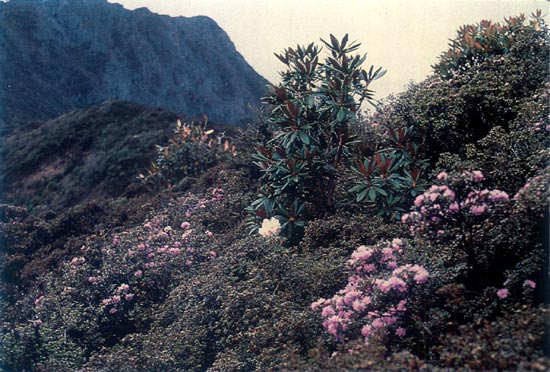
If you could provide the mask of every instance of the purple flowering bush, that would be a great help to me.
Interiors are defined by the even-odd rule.
[[[539,236],[540,225],[533,223],[533,217],[538,216],[542,221],[548,198],[547,179],[536,175],[533,181],[527,182],[527,188],[536,184],[524,199],[522,190],[511,196],[501,190],[483,188],[483,173],[479,171],[465,171],[458,174],[439,173],[437,177],[438,185],[434,185],[423,195],[418,197],[411,212],[403,217],[420,249],[419,254],[425,257],[427,268],[433,276],[433,295],[427,317],[431,320],[426,324],[432,331],[434,345],[441,342],[438,334],[455,333],[458,325],[470,322],[489,321],[521,304],[531,307],[536,295],[536,282],[545,283],[543,275],[544,249]],[[537,199],[530,204],[524,202],[529,198]],[[459,358],[467,358],[466,353]]]
[[[422,288],[431,276],[422,266],[414,264],[400,264],[400,260],[405,244],[402,239],[397,238],[389,242],[385,242],[369,247],[363,245],[358,247],[352,254],[348,263],[350,272],[347,285],[330,299],[321,298],[312,304],[312,310],[320,311],[323,321],[323,325],[336,341],[350,341],[361,337],[367,346],[372,339],[398,339],[415,332],[409,328],[410,318],[416,315],[410,308],[412,303],[419,301],[423,294]]]
[[[462,173],[451,177],[445,172],[438,173],[437,179],[442,185],[433,185],[423,194],[416,197],[412,211],[403,215],[401,220],[410,226],[411,233],[427,234],[431,237],[443,239],[450,233],[454,233],[451,227],[462,225],[471,227],[478,225],[488,216],[509,202],[510,198],[506,192],[496,189],[481,189],[480,185],[484,178],[483,172],[477,170]],[[465,237],[464,243],[469,245],[464,250],[471,251],[470,245],[476,244],[473,237]],[[445,231],[449,226],[452,231]],[[448,186],[444,183],[449,183],[453,188]]]
[[[518,301],[529,307],[533,302],[536,285],[535,279],[540,272],[543,253],[536,234],[537,228],[528,226],[533,213],[542,211],[548,192],[546,179],[537,175],[512,197],[502,190],[483,187],[485,177],[481,170],[473,170],[457,173],[438,172],[434,185],[416,198],[410,212],[402,215],[402,223],[409,228],[410,238],[379,242],[372,246],[359,246],[352,254],[348,264],[349,275],[347,285],[330,298],[322,298],[312,303],[312,309],[320,314],[324,328],[342,348],[339,357],[348,352],[366,356],[374,345],[383,346],[385,353],[398,351],[404,347],[425,358],[436,355],[443,334],[455,332],[458,324],[479,319],[492,319],[503,312],[510,311]],[[510,241],[510,231],[514,231],[514,241]]]
[[[96,236],[90,236],[84,241],[79,253],[62,265],[61,272],[46,276],[41,282],[42,290],[27,299],[33,309],[28,312],[29,326],[34,330],[39,348],[46,357],[39,357],[39,370],[72,370],[85,362],[92,353],[103,347],[115,344],[125,336],[145,327],[150,321],[155,304],[162,303],[169,294],[174,284],[186,277],[195,265],[217,258],[217,253],[209,248],[215,235],[203,226],[198,215],[209,209],[214,209],[223,202],[223,189],[214,188],[204,197],[200,198],[190,194],[170,202],[164,213],[157,213],[138,225],[118,232],[111,232]]]
[[[402,216],[402,222],[408,225],[412,234],[418,242],[423,244],[424,253],[429,254],[429,259],[436,264],[441,259],[442,270],[456,270],[455,275],[447,275],[447,280],[459,280],[465,283],[470,290],[480,291],[489,286],[497,286],[515,273],[521,272],[524,280],[536,274],[540,267],[542,257],[537,235],[537,227],[530,223],[533,210],[529,211],[521,200],[521,191],[515,196],[511,197],[503,190],[483,188],[484,175],[480,170],[473,170],[456,174],[439,173],[437,177],[438,183],[416,198],[411,212]],[[539,199],[536,209],[544,208],[545,202]],[[511,231],[515,234],[514,239],[510,240]]]
[[[153,317],[150,332],[128,335],[120,342],[129,345],[100,356],[92,356],[89,365],[93,368],[109,368],[119,370],[125,360],[130,359],[147,369],[192,370],[267,370],[280,367],[292,360],[306,362],[308,351],[321,344],[323,348],[331,348],[330,340],[326,338],[322,327],[310,306],[312,299],[333,292],[342,286],[346,280],[344,269],[353,245],[360,240],[372,243],[399,230],[385,225],[381,219],[369,220],[363,217],[352,220],[347,216],[336,216],[312,222],[305,230],[305,237],[300,250],[284,248],[279,240],[257,234],[249,237],[245,223],[225,233],[223,239],[212,242],[213,249],[219,253],[218,258],[199,264],[187,280],[179,281]],[[321,235],[327,239],[313,240]],[[337,230],[341,235],[332,235]]]

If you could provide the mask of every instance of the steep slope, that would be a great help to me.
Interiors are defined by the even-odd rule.
[[[0,121],[4,122],[4,133],[29,120],[50,119],[71,110],[102,102],[108,99],[120,99],[169,109],[191,115],[206,114],[215,121],[236,124],[246,121],[251,116],[250,105],[255,105],[264,91],[266,81],[251,68],[237,51],[226,33],[209,17],[175,18],[154,14],[144,8],[133,11],[126,10],[120,4],[111,4],[104,0],[12,0],[6,3],[0,2],[0,92]]]
[[[60,210],[90,199],[121,195],[129,184],[136,181],[136,176],[147,168],[156,155],[155,144],[164,144],[174,129],[180,115],[158,108],[154,108],[123,101],[108,101],[102,104],[71,112],[49,121],[33,122],[22,128],[16,130],[4,139],[4,145],[0,152],[2,159],[0,173],[3,178],[4,189],[3,202],[30,207],[38,211],[46,208]]]

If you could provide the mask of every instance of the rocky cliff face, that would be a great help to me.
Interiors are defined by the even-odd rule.
[[[115,98],[166,108],[190,115],[206,114],[215,121],[238,124],[252,117],[249,105],[256,105],[264,91],[266,81],[252,69],[238,52],[225,32],[209,17],[176,18],[154,14],[144,8],[130,11],[117,4],[111,4],[104,0],[12,0],[0,5],[0,103],[0,120],[4,122],[4,132],[28,120],[52,118],[69,110]]]

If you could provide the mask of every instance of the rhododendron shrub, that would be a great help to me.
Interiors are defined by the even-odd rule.
[[[183,123],[178,119],[174,133],[166,146],[157,146],[157,157],[145,174],[139,174],[138,179],[146,185],[156,189],[170,188],[185,177],[190,176],[196,177],[208,169],[221,162],[226,161],[237,155],[236,148],[223,133],[220,135],[216,134],[214,138],[210,136],[214,133],[213,129],[206,130],[208,122],[206,116],[203,123]]]
[[[534,308],[523,306],[521,308],[505,312],[494,320],[490,321],[485,320],[462,326],[460,334],[450,334],[443,337],[441,345],[438,349],[440,364],[448,370],[461,370],[466,364],[473,370],[488,370],[490,366],[498,366],[498,369],[505,371],[546,371],[550,366],[543,347],[550,325],[550,308],[542,306]]]
[[[410,318],[421,319],[421,315],[416,313],[417,305],[424,295],[423,287],[430,277],[429,272],[422,266],[415,264],[403,264],[401,258],[406,243],[401,239],[397,238],[390,242],[385,242],[372,246],[360,246],[352,254],[348,263],[350,272],[347,285],[330,299],[320,299],[313,303],[311,307],[315,311],[319,311],[323,320],[323,325],[336,341],[350,341],[362,337],[366,345],[374,338],[381,339],[397,339],[402,338],[409,334],[418,334],[419,323],[412,322]]]
[[[266,371],[286,368],[281,364],[297,358],[303,361],[308,360],[308,351],[319,346],[319,339],[324,335],[323,346],[329,337],[318,318],[310,309],[312,300],[335,292],[344,287],[347,277],[345,271],[351,250],[360,241],[372,244],[386,237],[399,235],[406,232],[400,225],[388,226],[381,219],[358,216],[352,219],[346,214],[315,221],[307,226],[301,254],[295,249],[284,248],[279,238],[267,239],[258,234],[248,235],[245,224],[231,230],[215,243],[215,250],[220,252],[221,257],[193,267],[190,278],[183,277],[161,306],[155,305],[154,319],[146,333],[128,335],[129,343],[124,348],[110,349],[108,355],[95,355],[88,366],[92,370],[119,370],[130,359],[144,370],[191,371]],[[312,370],[306,366],[300,368],[291,366],[289,370]],[[227,192],[226,200],[232,196]],[[338,231],[338,235],[329,232]]]
[[[533,290],[532,286],[542,267],[543,253],[538,224],[533,222],[533,217],[538,217],[542,223],[548,192],[547,177],[536,176],[514,195],[495,188],[483,187],[485,176],[481,170],[459,172],[440,172],[436,178],[436,183],[423,194],[418,196],[410,213],[403,215],[402,222],[409,226],[411,235],[419,248],[417,254],[426,260],[426,265],[433,274],[441,293],[446,300],[453,301],[454,305],[448,304],[442,305],[453,307],[458,317],[490,316],[510,299],[526,301],[526,288]],[[462,308],[454,307],[461,300]],[[465,287],[457,291],[457,285]]]
[[[83,244],[78,254],[63,265],[61,274],[56,280],[54,275],[44,278],[41,290],[33,300],[29,321],[52,362],[44,361],[46,370],[62,370],[56,363],[65,359],[65,354],[71,355],[72,360],[66,362],[66,366],[77,366],[85,361],[92,351],[117,342],[126,335],[145,326],[150,321],[152,306],[163,302],[177,282],[186,276],[199,264],[216,259],[218,253],[211,249],[216,236],[196,220],[209,209],[215,208],[223,201],[223,189],[214,189],[205,197],[186,196],[172,201],[164,213],[157,213],[139,225],[125,230],[88,238]]]
[[[492,128],[486,136],[474,144],[466,144],[464,155],[457,152],[442,154],[438,162],[438,168],[457,173],[465,169],[482,169],[485,177],[484,183],[489,186],[497,187],[512,194],[518,191],[529,178],[535,175],[537,171],[545,168],[550,161],[550,137],[547,133],[550,129],[550,118],[548,114],[548,102],[550,83],[546,83],[544,87],[534,92],[532,96],[528,97],[518,105],[518,113],[514,120],[508,124],[508,128],[499,126]]]
[[[507,28],[506,21],[499,24],[489,21],[464,26],[434,67],[434,74],[422,82],[410,85],[405,93],[398,96],[392,103],[395,114],[377,123],[405,122],[409,125],[414,124],[416,131],[425,135],[424,157],[428,157],[432,165],[437,163],[441,154],[447,152],[463,156],[465,147],[482,139],[494,128],[501,128],[507,131],[515,125],[514,120],[527,108],[533,108],[540,105],[531,103],[537,100],[534,93],[545,86],[548,81],[547,67],[549,63],[548,49],[550,42],[547,22],[539,12],[528,20],[522,17],[513,17],[509,20],[515,20],[517,29],[503,37],[493,38],[495,42],[508,44],[505,48],[501,47],[484,49],[487,39],[482,30],[501,28],[490,37],[501,34]],[[520,146],[509,152],[510,147],[492,147],[480,160],[492,157],[491,150],[503,155],[501,159],[510,158],[521,162],[523,150]],[[545,135],[548,99],[540,99],[543,115],[525,124],[539,130],[541,136]],[[488,167],[478,165],[479,169],[489,171]],[[497,169],[507,169],[493,165]],[[485,41],[479,40],[480,35]]]
[[[438,173],[437,180],[438,184],[432,186],[423,194],[416,197],[412,211],[402,216],[402,222],[409,225],[411,233],[422,239],[442,242],[455,241],[454,248],[462,250],[466,254],[468,262],[473,270],[477,268],[483,255],[481,251],[488,239],[495,232],[491,228],[512,208],[511,197],[504,191],[497,189],[489,189],[483,187],[484,174],[478,170],[449,175],[445,172]]]
[[[367,56],[353,54],[361,45],[356,42],[350,42],[347,34],[340,40],[331,34],[329,42],[322,40],[327,54],[323,56],[322,49],[314,43],[304,46],[291,47],[275,55],[285,66],[286,71],[281,72],[282,82],[277,86],[270,86],[269,93],[262,101],[272,106],[269,121],[272,127],[265,126],[266,136],[262,144],[256,147],[256,153],[251,157],[261,173],[258,197],[251,205],[249,211],[255,216],[251,218],[252,225],[274,215],[280,220],[284,235],[297,237],[301,234],[306,223],[316,217],[333,213],[339,200],[337,191],[341,184],[340,178],[343,169],[349,169],[354,140],[350,134],[350,126],[356,125],[362,102],[374,104],[374,96],[370,85],[386,73],[381,68],[364,70],[362,66]]]
[[[396,128],[388,126],[385,133],[389,140],[389,144],[384,149],[384,136],[374,146],[375,150],[367,157],[358,162],[358,167],[351,167],[355,174],[353,181],[354,185],[349,191],[352,196],[353,202],[363,203],[374,208],[375,214],[390,219],[397,219],[408,207],[412,199],[425,190],[425,175],[427,167],[427,162],[419,158],[420,147],[414,140],[414,127]],[[368,126],[372,127],[372,122]],[[381,126],[375,123],[377,127]]]
[[[442,336],[460,322],[483,318],[491,319],[517,302],[530,303],[537,284],[535,278],[540,267],[542,254],[536,227],[528,227],[534,212],[540,213],[548,193],[548,187],[542,176],[536,176],[514,196],[500,189],[484,187],[485,175],[481,170],[467,170],[459,173],[443,171],[436,175],[435,184],[416,198],[410,212],[403,216],[402,222],[409,227],[410,239],[396,239],[369,247],[361,246],[354,251],[349,262],[350,275],[346,287],[329,299],[321,299],[313,303],[312,309],[320,313],[325,329],[338,342],[346,344],[360,338],[366,345],[375,340],[392,349],[404,345],[426,358]],[[350,352],[363,352],[353,346]]]
[[[109,289],[110,295],[102,299],[102,305],[111,313],[115,313],[119,304],[123,303],[122,299],[131,302],[138,291],[137,296],[144,296],[156,301],[168,287],[172,278],[185,271],[195,263],[213,258],[216,254],[207,248],[208,243],[213,237],[212,232],[187,220],[204,209],[217,205],[223,199],[223,189],[214,189],[209,198],[186,197],[174,202],[173,206],[181,211],[179,216],[170,216],[166,214],[158,214],[145,221],[141,226],[116,234],[89,240],[81,249],[81,256],[74,257],[68,266],[68,271],[78,280],[84,280],[95,288]],[[149,292],[143,289],[157,287],[163,289]]]
[[[548,176],[550,172],[550,168],[547,168],[542,172],[530,178],[513,197],[513,200],[521,204],[528,211],[536,213],[537,218],[544,217],[541,213],[541,206],[545,206],[548,202],[548,197],[550,193]]]
[[[498,209],[511,200],[506,192],[496,189],[491,190],[481,187],[481,183],[484,179],[483,172],[476,170],[471,172],[467,171],[452,177],[445,172],[438,173],[437,180],[444,185],[433,185],[423,194],[416,197],[412,211],[402,216],[402,222],[410,225],[411,233],[420,233],[438,237],[442,239],[448,234],[453,232],[451,225],[460,223],[470,226],[477,226],[476,222],[486,219],[494,209]],[[449,226],[452,230],[446,231]]]

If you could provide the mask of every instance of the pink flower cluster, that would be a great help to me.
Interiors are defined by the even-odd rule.
[[[102,304],[106,309],[109,308],[108,312],[111,314],[118,312],[119,308],[122,304],[122,299],[129,303],[134,297],[134,293],[129,292],[130,288],[129,284],[123,283],[115,290],[115,294],[108,298],[102,300]]]
[[[220,201],[223,199],[224,195],[224,190],[221,188],[216,188],[212,190],[212,194],[213,196],[212,201]]]
[[[115,304],[120,302],[121,298],[119,295],[116,295],[109,298],[102,300],[102,304],[105,306],[112,305],[110,304]]]
[[[68,271],[73,275],[79,275],[84,282],[89,283],[89,288],[96,298],[102,299],[98,305],[112,314],[120,312],[124,305],[131,301],[136,301],[137,296],[156,296],[158,293],[149,293],[149,288],[158,288],[159,283],[164,283],[179,274],[198,261],[216,260],[217,254],[208,243],[215,235],[210,231],[202,229],[200,224],[194,229],[194,218],[182,222],[183,214],[190,211],[197,212],[207,206],[213,206],[223,199],[223,189],[213,189],[212,194],[200,199],[192,194],[170,201],[166,212],[158,213],[138,226],[103,237],[90,238],[81,250],[82,256],[73,258],[67,265]],[[128,281],[115,287],[111,286],[123,277]],[[147,288],[138,294],[131,289],[135,288]]]
[[[499,299],[503,299],[507,298],[510,294],[510,290],[507,288],[501,288],[496,291],[496,294]],[[532,290],[536,288],[536,282],[533,281],[529,279],[525,280],[524,281],[522,287],[528,290],[528,291]],[[504,282],[504,287],[509,286],[511,281],[509,279]]]
[[[206,208],[208,204],[219,202],[223,200],[224,194],[224,190],[221,188],[216,188],[212,190],[212,196],[210,199],[204,198],[199,199],[195,205],[188,206],[186,213],[185,211],[185,215],[188,219],[195,213],[200,210]]]
[[[475,190],[470,192],[465,200],[460,204],[462,209],[467,211],[475,216],[482,216],[488,212],[491,204],[502,203],[506,203],[510,201],[509,197],[507,193],[503,191],[495,189],[490,191],[486,189],[479,191]]]
[[[424,194],[417,196],[414,202],[415,210],[402,215],[401,221],[410,225],[412,233],[419,231],[425,231],[430,224],[438,223],[442,220],[459,212],[460,208],[459,203],[455,201],[456,195],[454,191],[445,185],[432,185]]]
[[[504,288],[497,290],[497,295],[500,299],[504,299],[504,298],[508,297],[509,293],[509,290],[505,288]]]
[[[462,174],[463,177],[467,180],[475,182],[479,182],[483,181],[485,177],[484,176],[482,172],[478,170],[473,170],[475,171],[467,171]]]
[[[71,265],[74,266],[78,266],[84,264],[86,261],[85,257],[81,256],[77,257],[74,257],[71,261]]]
[[[351,258],[348,262],[351,272],[347,286],[330,299],[320,299],[312,304],[312,310],[321,312],[324,327],[338,341],[343,341],[355,336],[359,333],[364,337],[365,345],[373,337],[382,333],[392,332],[399,337],[405,336],[407,332],[402,321],[402,316],[407,310],[407,306],[410,300],[412,288],[421,286],[429,279],[430,275],[422,266],[410,264],[399,266],[398,257],[402,252],[404,244],[403,239],[395,239],[391,242],[385,242],[371,247],[360,246],[352,253]]]
[[[34,305],[37,309],[38,308],[42,306],[43,299],[44,301],[44,296],[40,296],[34,301]]]
[[[137,278],[141,278],[143,274],[144,270],[165,267],[172,265],[177,265],[181,259],[181,266],[190,266],[195,262],[199,254],[198,250],[192,246],[192,239],[196,234],[195,230],[191,228],[191,223],[187,221],[182,222],[178,228],[163,224],[163,219],[158,216],[151,221],[147,221],[143,226],[147,232],[147,234],[136,247],[128,250],[128,256],[135,257],[136,260],[144,261],[143,265],[133,274]],[[219,200],[220,196],[220,191],[216,191],[214,195],[219,195],[206,202],[215,202]],[[205,257],[210,258],[215,257],[216,252],[204,252]],[[213,236],[212,232],[205,230],[204,235],[209,238]],[[200,199],[194,206],[202,205],[201,201],[207,199]]]
[[[498,189],[490,190],[486,189],[482,190],[470,190],[466,196],[461,198],[457,192],[446,185],[433,185],[424,193],[416,197],[412,211],[403,215],[401,219],[402,222],[410,225],[410,229],[413,234],[418,232],[434,234],[439,237],[445,236],[446,232],[442,227],[443,223],[464,217],[479,217],[488,214],[493,206],[503,203],[508,203],[510,199],[507,193]],[[453,180],[463,184],[470,185],[470,182],[481,182],[484,178],[482,171],[473,171],[471,172],[465,172],[457,179]],[[436,178],[441,181],[452,181],[450,175],[445,172],[441,172]]]
[[[525,288],[529,288],[534,289],[536,288],[536,283],[534,281],[530,280],[525,280],[523,284],[524,289]]]

